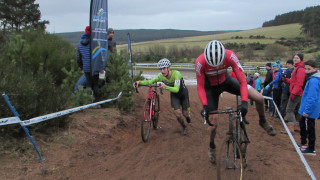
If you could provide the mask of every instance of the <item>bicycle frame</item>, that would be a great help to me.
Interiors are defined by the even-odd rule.
[[[147,121],[151,121],[155,114],[154,107],[155,100],[158,95],[156,90],[157,86],[149,86],[149,90],[147,91],[149,91],[148,95],[146,99],[150,101],[149,119],[148,117]],[[144,113],[144,118],[146,115],[146,113],[148,113],[145,108]],[[159,111],[160,113],[160,108]]]
[[[157,123],[158,125],[158,119],[160,111],[160,103],[159,96],[157,92],[157,87],[159,87],[159,85],[155,84],[153,85],[140,85],[143,86],[147,86],[149,87],[148,92],[147,99],[146,97],[144,108],[143,115],[141,123],[141,134],[143,142],[147,142],[148,139],[150,134],[151,124],[153,125],[153,129],[157,130],[156,129],[158,128]],[[135,84],[135,89],[138,94],[138,91],[136,86]],[[160,88],[160,92],[162,95],[162,92]]]

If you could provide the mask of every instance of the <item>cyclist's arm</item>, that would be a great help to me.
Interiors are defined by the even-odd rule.
[[[166,85],[166,90],[167,90],[173,93],[178,93],[180,89],[180,82],[182,77],[180,72],[176,71],[175,72],[175,73],[171,75],[174,77],[175,83],[174,81],[174,85],[173,87],[171,86]]]
[[[204,86],[205,82],[204,64],[205,63],[201,64],[201,60],[200,62],[201,57],[204,58],[202,53],[202,55],[196,60],[195,67],[196,72],[197,86],[197,90],[199,98],[203,106],[204,105],[208,105],[207,98]]]
[[[233,53],[231,56],[231,66],[236,75],[237,78],[240,84],[240,88],[241,100],[244,101],[248,101],[248,92],[247,83],[244,72],[243,71],[239,61],[236,55]]]
[[[160,79],[159,74],[158,76],[150,80],[139,81],[141,82],[138,84],[145,85],[153,84],[160,81]]]

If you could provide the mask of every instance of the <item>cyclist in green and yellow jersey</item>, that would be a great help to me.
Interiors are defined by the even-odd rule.
[[[158,63],[158,68],[160,69],[161,73],[156,77],[150,80],[138,81],[137,81],[133,84],[134,88],[136,83],[138,87],[139,84],[144,85],[153,84],[157,82],[162,82],[160,87],[162,90],[166,90],[170,91],[171,105],[171,106],[178,121],[181,125],[183,129],[183,134],[186,135],[187,133],[187,128],[184,122],[183,117],[183,115],[188,123],[192,122],[191,121],[190,116],[190,106],[189,99],[188,90],[185,84],[182,76],[180,72],[175,70],[171,70],[170,68],[171,64],[169,60],[165,58],[161,59]],[[182,110],[181,112],[180,106],[182,106]]]

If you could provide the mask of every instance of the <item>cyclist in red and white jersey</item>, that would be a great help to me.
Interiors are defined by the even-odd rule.
[[[248,89],[245,75],[237,57],[233,51],[224,48],[223,44],[216,40],[212,40],[206,47],[203,54],[198,57],[195,63],[196,76],[197,80],[197,89],[199,97],[204,109],[202,112],[204,116],[208,116],[208,111],[218,110],[219,95],[224,91],[237,95],[241,95],[241,113],[244,118],[248,110],[248,97],[256,102],[256,109],[259,115],[259,123],[262,128],[266,130],[268,134],[272,136],[277,134],[265,117],[263,96],[253,88]],[[215,149],[216,147],[214,141],[217,126],[215,122],[215,116],[210,116],[214,125],[211,130],[209,150],[209,158],[212,163],[215,163]],[[237,79],[232,78],[227,71],[228,67],[232,67]]]

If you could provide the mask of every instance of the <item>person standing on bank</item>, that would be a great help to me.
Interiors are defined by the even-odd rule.
[[[288,103],[286,109],[287,118],[288,122],[288,127],[291,133],[293,134],[295,129],[295,125],[294,120],[295,122],[295,116],[294,111],[296,107],[300,103],[303,92],[303,86],[305,79],[306,73],[305,71],[303,57],[305,56],[301,53],[297,53],[294,57],[293,60],[295,65],[293,66],[295,67],[291,75],[291,79],[283,77],[282,80],[283,81],[290,84],[290,95]]]
[[[109,28],[108,31],[108,51],[112,53],[115,51],[116,46],[116,42],[114,40],[113,42],[114,32],[113,28]]]
[[[99,81],[99,74],[100,73],[91,75],[90,48],[90,26],[85,27],[85,31],[81,38],[81,39],[77,46],[77,53],[76,57],[78,65],[82,71],[85,75],[86,79],[86,87],[91,87],[94,95],[94,102],[97,102],[99,97],[99,89],[98,85]],[[103,71],[105,70],[101,70],[101,73],[105,72]]]
[[[317,65],[316,61],[310,60],[305,62],[306,81],[307,81],[302,97],[301,104],[299,110],[299,114],[302,116],[299,123],[300,127],[300,133],[301,143],[300,145],[302,154],[311,155],[315,155],[315,142],[316,138],[315,131],[315,119],[319,117],[320,109],[320,73],[317,69]],[[303,149],[303,146],[307,144],[307,138],[308,140],[308,145],[306,149]]]

